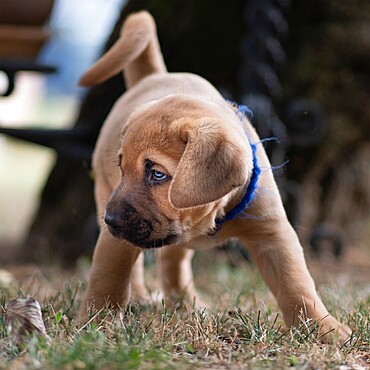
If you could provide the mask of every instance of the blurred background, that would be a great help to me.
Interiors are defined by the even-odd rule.
[[[162,49],[169,71],[187,71],[199,74],[213,83],[225,97],[251,107],[254,113],[253,122],[262,138],[277,137],[266,145],[289,216],[309,254],[336,262],[348,255],[363,261],[370,255],[370,166],[369,121],[370,117],[369,66],[370,44],[370,10],[368,0],[323,1],[283,0],[176,0],[82,0],[78,2],[71,0],[0,0],[0,136],[0,263],[40,261],[45,262],[58,261],[70,266],[81,256],[91,256],[97,234],[90,167],[91,153],[100,128],[112,105],[125,89],[121,74],[90,90],[77,87],[78,78],[118,36],[122,20],[133,11],[148,9],[156,19]]]

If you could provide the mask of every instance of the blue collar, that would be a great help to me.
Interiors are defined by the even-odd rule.
[[[260,173],[262,172],[258,164],[257,155],[257,149],[256,144],[249,143],[252,149],[253,161],[253,168],[249,184],[245,193],[242,199],[234,208],[229,211],[221,218],[217,217],[215,221],[215,226],[214,231],[208,235],[215,235],[221,228],[224,222],[237,218],[249,205],[254,198]],[[246,114],[250,120],[253,114],[251,110],[247,106],[243,105],[236,105],[234,102],[233,106],[237,108],[236,114],[241,113],[241,121],[242,123]]]

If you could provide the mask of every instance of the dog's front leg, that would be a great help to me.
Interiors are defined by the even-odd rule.
[[[90,276],[87,291],[80,307],[80,321],[86,319],[87,312],[89,307],[94,307],[97,311],[107,305],[114,307],[122,307],[130,300],[131,290],[131,273],[139,255],[141,250],[128,244],[127,242],[113,238],[106,230],[101,230],[94,254]]]
[[[266,223],[252,222],[247,227],[248,236],[244,235],[243,240],[257,265],[264,279],[275,296],[282,311],[287,325],[299,326],[303,320],[315,320],[320,328],[320,335],[328,334],[323,337],[323,341],[333,340],[335,332],[341,342],[345,341],[351,333],[349,328],[339,323],[335,318],[330,315],[316,292],[315,285],[306,265],[302,248],[294,230],[286,219],[280,219]]]

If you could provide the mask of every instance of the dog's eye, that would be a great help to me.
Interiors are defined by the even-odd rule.
[[[159,171],[153,170],[151,172],[151,180],[159,181],[163,181],[167,179],[167,175]]]
[[[153,162],[149,160],[146,160],[145,167],[145,179],[148,185],[152,187],[153,186],[160,185],[167,182],[171,180],[171,176],[162,171],[162,166],[158,165],[157,165]]]

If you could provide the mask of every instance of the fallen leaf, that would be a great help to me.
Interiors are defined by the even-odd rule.
[[[40,304],[37,300],[31,297],[26,299],[16,299],[9,301],[5,309],[6,312],[5,317],[5,322],[9,337],[17,346],[25,342],[28,336],[33,335],[41,336],[45,337],[48,342],[52,339],[47,335],[41,312]]]

